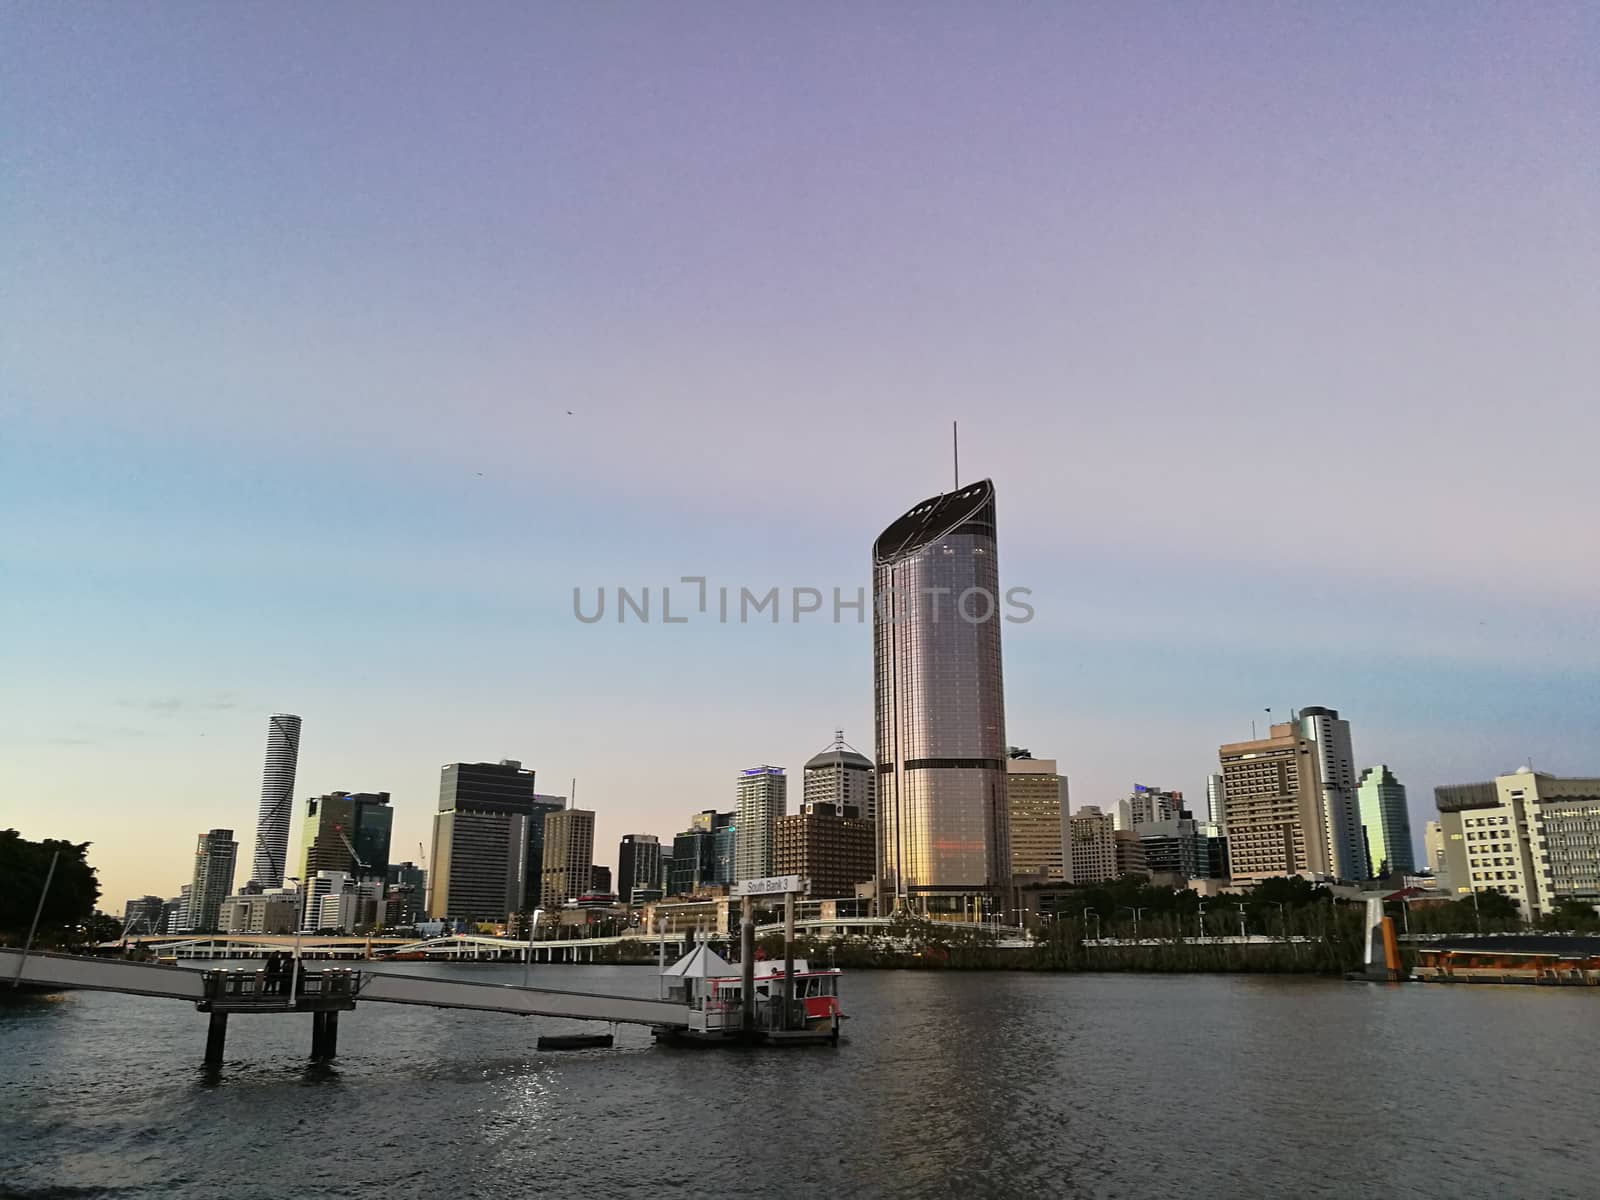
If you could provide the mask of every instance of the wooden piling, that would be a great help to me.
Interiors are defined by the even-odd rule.
[[[205,1056],[205,1063],[209,1066],[220,1066],[224,1059],[228,1013],[215,1011],[210,1013]]]

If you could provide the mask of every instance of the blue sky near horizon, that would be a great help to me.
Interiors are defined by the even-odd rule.
[[[1109,803],[1135,780],[1200,791],[1219,741],[1244,736],[1263,709],[1327,703],[1351,718],[1361,762],[1387,761],[1410,787],[1418,837],[1434,785],[1534,763],[1562,773],[1600,773],[1594,380],[1600,376],[1600,202],[1591,162],[1600,115],[1600,16],[1589,6],[976,10],[961,6],[632,8],[476,5],[447,19],[422,6],[168,6],[149,11],[17,5],[0,18],[7,184],[0,186],[0,701],[0,826],[94,840],[109,900],[175,889],[198,829],[229,824],[249,843],[267,712],[306,717],[299,791],[390,789],[400,848],[426,837],[440,762],[518,756],[599,813],[602,846],[633,830],[671,834],[693,810],[729,801],[737,768],[762,760],[797,768],[840,727],[870,754],[870,638],[865,625],[583,626],[570,617],[572,588],[660,586],[692,573],[736,586],[861,586],[876,532],[948,479],[949,420],[961,419],[963,475],[997,481],[1003,582],[1033,589],[1037,620],[1005,630],[1010,740],[1061,759],[1077,803]]]

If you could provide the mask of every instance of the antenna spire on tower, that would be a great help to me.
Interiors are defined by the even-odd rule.
[[[959,490],[959,455],[958,422],[952,421],[952,430],[953,465],[954,479],[954,490]]]

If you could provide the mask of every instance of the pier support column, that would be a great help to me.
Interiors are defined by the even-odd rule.
[[[337,1054],[338,1026],[339,1014],[337,1010],[325,1012],[324,1016],[323,1057],[327,1060],[333,1060]]]
[[[741,973],[742,1027],[746,1037],[753,1036],[755,1029],[755,991],[754,976],[755,954],[755,928],[752,896],[747,894],[742,898],[741,917]]]
[[[793,998],[795,915],[795,892],[785,892],[785,967],[783,997],[784,1004],[783,1021],[783,1028],[790,1029],[790,1020],[789,1016]]]
[[[210,1015],[205,1056],[205,1063],[209,1066],[220,1066],[224,1058],[228,1014],[224,1012],[212,1012]]]

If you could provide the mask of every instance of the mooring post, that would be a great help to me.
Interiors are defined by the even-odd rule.
[[[753,1036],[755,1028],[755,990],[754,977],[755,955],[755,931],[753,897],[747,893],[742,899],[741,920],[741,974],[742,1028],[747,1038]]]
[[[785,895],[785,958],[783,998],[784,999],[783,1028],[790,1028],[790,1014],[793,997],[795,916],[795,893],[789,890]]]
[[[314,1011],[312,1015],[312,1036],[311,1057],[312,1061],[322,1061],[324,1057],[325,1019],[327,1014],[321,1011]]]
[[[338,1023],[339,1014],[337,1010],[332,1010],[324,1013],[323,1057],[327,1060],[333,1060],[337,1055]]]
[[[209,1066],[220,1066],[224,1059],[228,1014],[224,1012],[210,1012],[205,1057],[205,1063]]]

